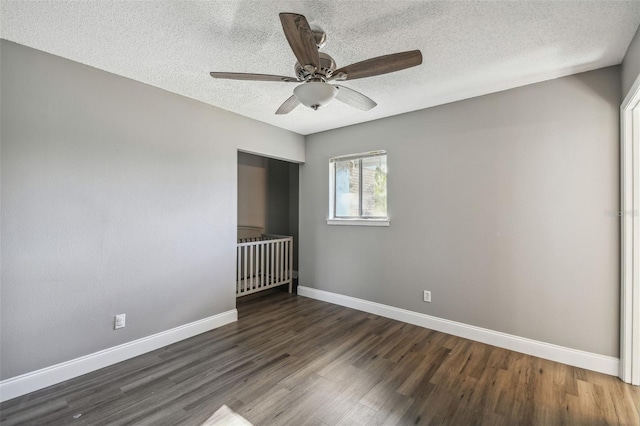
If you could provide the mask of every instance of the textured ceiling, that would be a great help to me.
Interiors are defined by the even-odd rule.
[[[640,21],[640,1],[455,2],[314,0],[294,1],[267,0],[249,1],[119,1],[47,2],[2,0],[0,37],[67,58],[205,102],[301,134],[308,134],[384,117],[558,77],[620,63]],[[373,98],[379,106],[367,112],[356,110],[336,101],[316,112],[301,106],[288,115],[278,117],[273,113],[292,93],[294,83],[213,80],[208,71],[251,72],[292,76],[295,59],[283,34],[278,16],[280,12],[298,12],[327,32],[328,42],[323,50],[333,56],[339,67],[376,56],[420,48],[425,59],[421,66],[391,74],[341,83]]]

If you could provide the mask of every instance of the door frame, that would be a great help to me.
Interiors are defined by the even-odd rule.
[[[620,372],[619,377],[625,382],[640,386],[640,76],[638,76],[620,107],[621,124],[620,165],[621,182],[620,203],[621,249],[621,294],[620,355]]]

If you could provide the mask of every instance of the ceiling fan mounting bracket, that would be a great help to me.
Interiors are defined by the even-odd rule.
[[[327,40],[326,32],[321,28],[315,25],[311,25],[310,28],[314,36],[317,48],[319,49],[323,48],[326,44]]]
[[[340,72],[334,75],[331,75],[330,80],[334,80],[341,81],[347,80],[348,76],[345,72]]]

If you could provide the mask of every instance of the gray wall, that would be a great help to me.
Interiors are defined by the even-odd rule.
[[[234,308],[237,175],[237,149],[241,149],[304,162],[303,137],[195,101],[3,40],[1,46],[0,178],[1,182],[1,332],[0,367],[2,379],[39,369],[214,315]],[[127,313],[127,328],[113,331],[113,315]]]
[[[267,212],[267,158],[260,156],[239,152],[238,155],[238,208],[237,212],[238,222],[238,226],[249,226],[262,228],[263,232],[266,228]]]
[[[299,211],[300,207],[299,196],[299,164],[290,163],[289,166],[289,233],[293,238],[294,244],[293,269],[297,272],[299,263]]]
[[[628,93],[636,79],[640,74],[640,27],[631,42],[628,48],[622,63],[622,95],[623,99]]]
[[[299,193],[299,165],[278,160],[268,159],[268,193],[267,198],[268,202],[267,227],[267,232],[271,234],[292,236],[294,245],[293,262],[293,269],[297,271],[298,261],[298,247]]]
[[[619,141],[620,67],[611,67],[306,137],[306,163],[300,167],[300,285],[342,294],[528,338],[610,356],[618,356],[619,304],[619,220],[605,213],[619,209]],[[388,205],[391,227],[328,226],[328,159],[333,156],[376,150],[388,150]],[[422,302],[422,290],[432,290],[432,304]]]
[[[268,187],[267,206],[267,224],[266,231],[271,234],[284,235],[288,235],[289,231],[289,197],[290,193],[289,186],[289,164],[285,162],[276,160],[269,160],[267,174],[268,178],[267,189]]]

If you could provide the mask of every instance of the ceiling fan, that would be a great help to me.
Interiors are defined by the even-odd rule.
[[[280,18],[285,35],[297,61],[294,68],[296,77],[246,73],[210,72],[211,77],[225,79],[301,83],[295,87],[292,95],[281,105],[276,114],[288,114],[301,103],[306,106],[315,110],[331,102],[334,98],[348,105],[365,111],[371,109],[377,105],[372,99],[350,88],[329,82],[359,79],[394,72],[422,64],[422,56],[419,50],[408,51],[376,57],[339,68],[332,57],[318,50],[326,45],[326,33],[318,27],[311,27],[303,15],[292,13],[280,13]]]

